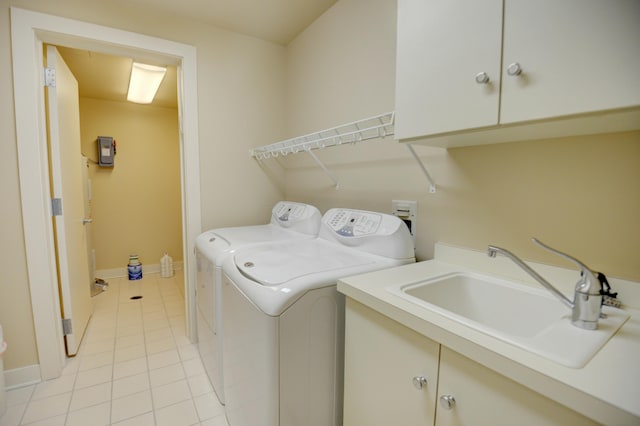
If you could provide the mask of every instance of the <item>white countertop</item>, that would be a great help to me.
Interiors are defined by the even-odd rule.
[[[640,284],[608,277],[613,291],[618,291],[625,310],[632,316],[584,367],[579,369],[569,368],[471,328],[424,308],[388,291],[389,286],[417,283],[439,275],[469,269],[530,285],[541,286],[506,258],[490,259],[485,253],[436,244],[436,259],[346,278],[337,283],[340,292],[439,343],[594,420],[609,425],[640,425],[640,309]],[[527,262],[571,299],[578,276],[578,271]]]

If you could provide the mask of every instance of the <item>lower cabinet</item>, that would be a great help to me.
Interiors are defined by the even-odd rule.
[[[438,391],[438,404],[435,424],[439,426],[470,425],[515,425],[521,426],[554,425],[594,425],[599,424],[574,411],[503,376],[441,345]],[[454,399],[450,406],[446,401],[450,397]]]
[[[346,301],[345,341],[344,426],[388,426],[392,425],[413,426],[434,424],[440,345],[395,322],[347,297]]]
[[[484,425],[534,426],[547,425],[593,425],[597,423],[435,342],[347,297],[346,308],[345,353],[344,426],[432,425],[441,426]]]

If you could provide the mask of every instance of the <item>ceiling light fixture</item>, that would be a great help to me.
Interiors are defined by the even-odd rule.
[[[127,101],[143,104],[148,104],[152,102],[166,72],[166,68],[162,67],[133,62],[132,66],[131,75],[127,97]]]

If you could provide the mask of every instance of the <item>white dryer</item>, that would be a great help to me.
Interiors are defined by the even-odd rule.
[[[227,257],[223,264],[224,345],[225,411],[230,426],[342,426],[342,398],[344,331],[344,297],[336,291],[337,280],[347,276],[415,262],[412,238],[404,222],[392,215],[348,209],[331,209],[323,216],[319,236],[315,239],[271,243],[256,247],[244,248]]]
[[[198,346],[203,364],[219,400],[224,405],[224,381],[222,367],[222,344],[221,265],[225,258],[239,248],[269,242],[287,240],[316,238],[320,229],[321,214],[316,207],[300,203],[281,201],[276,204],[272,210],[270,223],[262,225],[213,229],[204,233],[196,238],[197,286],[196,294],[198,315],[197,314]]]

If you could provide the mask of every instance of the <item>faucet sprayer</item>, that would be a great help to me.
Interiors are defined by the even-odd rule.
[[[599,320],[601,313],[602,295],[601,291],[602,287],[600,282],[591,270],[582,262],[566,254],[548,246],[535,238],[531,238],[534,243],[547,250],[571,261],[579,267],[581,273],[581,277],[575,287],[573,302],[569,299],[519,258],[508,250],[495,246],[489,245],[487,249],[487,253],[489,257],[495,258],[498,253],[510,259],[542,285],[546,288],[564,304],[572,310],[572,324],[580,328],[591,330],[597,329]]]

